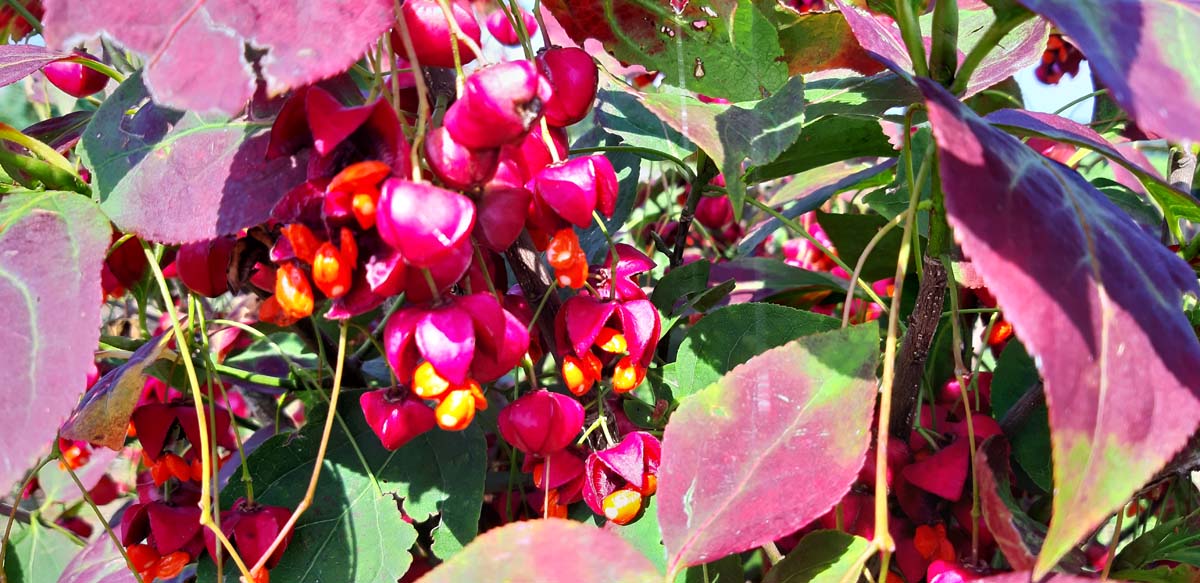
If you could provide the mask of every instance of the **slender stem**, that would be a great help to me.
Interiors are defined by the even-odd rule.
[[[75,56],[63,60],[65,61],[79,64],[96,71],[112,79],[119,84],[124,82],[125,76],[115,69],[100,61],[79,56]]]
[[[289,519],[280,530],[275,539],[251,570],[259,573],[294,527],[299,518],[312,504],[327,449],[332,426],[337,415],[337,409],[341,388],[346,352],[346,344],[348,325],[344,320],[340,326],[337,358],[334,374],[334,382],[329,403],[329,411],[326,418],[320,443],[307,491]]]
[[[525,26],[520,6],[516,0],[509,0],[509,4],[505,11],[510,18],[516,32],[519,38],[527,60],[534,60],[534,55],[531,42],[527,28]],[[502,1],[500,6],[505,6]]]
[[[703,151],[697,151],[696,173],[693,175],[687,199],[680,215],[673,251],[670,258],[671,267],[681,265],[689,231],[695,216],[695,212],[702,196],[702,189],[717,173],[717,168]]]
[[[766,543],[761,547],[773,567],[783,560],[783,556],[776,544],[772,541]]]
[[[886,235],[903,220],[907,217],[909,211],[905,210],[900,213],[894,218],[882,227],[868,242],[861,254],[856,264],[851,277],[851,281],[858,281],[861,277],[862,269],[864,268],[866,261],[873,250]],[[842,328],[846,328],[849,324],[853,300],[852,296],[848,296],[844,304],[843,311]]]
[[[876,448],[876,484],[886,484],[887,457],[893,386],[896,370],[896,354],[903,284],[907,271],[911,249],[911,234],[915,227],[916,209],[919,202],[919,192],[914,190],[910,192],[909,206],[897,260],[894,278],[896,283],[889,314],[882,372]],[[875,488],[875,537],[872,544],[881,552],[882,574],[886,571],[894,544],[888,529],[888,488]],[[911,142],[911,132],[903,136],[907,144]],[[907,5],[907,1],[903,1],[901,5]]]
[[[960,388],[965,391],[969,385],[966,380],[967,368],[962,358],[962,338],[960,318],[958,311],[958,290],[952,269],[950,260],[948,256],[942,256],[941,261],[947,274],[947,285],[951,307],[951,316],[952,342],[955,367],[955,376]],[[973,563],[978,563],[979,557],[979,548],[978,515],[979,507],[978,484],[972,483],[972,503],[971,546]],[[976,452],[976,442],[973,424],[973,413],[969,401],[965,404],[969,453],[969,466],[974,467]],[[970,478],[974,481],[974,471]]]
[[[414,182],[421,182],[420,157],[421,147],[427,127],[427,119],[429,115],[429,92],[420,63],[415,51],[414,45],[402,13],[401,0],[393,0],[396,25],[400,35],[407,59],[413,68],[418,98],[418,108],[417,131],[412,140],[411,151],[412,176]]]
[[[802,226],[768,205],[752,197],[747,197],[747,202],[774,217],[789,229],[802,237],[832,260],[836,265],[840,267],[847,273],[852,273],[852,269],[834,253],[818,240]],[[846,294],[848,298],[854,295],[853,288],[856,283],[864,293],[886,313],[891,311],[886,304],[871,287],[869,283],[861,279],[848,281]],[[908,238],[908,231],[905,231],[905,237]]]
[[[929,77],[929,70],[920,25],[910,0],[897,0],[895,3],[896,7],[897,23],[900,28],[902,37],[912,61],[913,70],[916,75],[922,77]]]
[[[297,389],[301,387],[297,384],[289,379],[242,370],[219,363],[212,363],[212,370],[221,375],[248,382],[261,385],[287,389]]]
[[[547,28],[546,27],[541,10],[541,0],[534,0],[533,13],[535,20],[538,24],[540,33],[543,38],[543,48],[548,49],[552,47],[552,42]]]
[[[29,474],[18,491],[17,498],[14,500],[10,510],[8,521],[4,532],[3,539],[0,543],[0,573],[3,572],[8,551],[12,528],[19,510],[21,494],[28,488],[30,483],[35,479],[42,468],[47,464],[52,461],[60,458],[57,445],[55,445],[54,452],[50,455],[40,461]]]
[[[967,55],[960,66],[950,90],[953,94],[962,94],[966,89],[971,77],[982,62],[1010,31],[1033,16],[1032,12],[1024,11],[1021,15],[1010,18],[997,20],[992,23],[978,42]]]
[[[118,551],[124,559],[131,572],[135,574],[136,579],[141,583],[143,580],[140,573],[138,573],[124,547],[115,532],[91,497],[89,493],[69,464],[64,464],[64,467],[72,479],[83,498],[85,502],[91,509]]]
[[[14,9],[33,29],[39,35],[43,34],[43,28],[39,19],[35,16],[18,0],[5,0],[5,3]]]
[[[159,288],[166,312],[170,320],[177,349],[182,358],[192,394],[198,425],[206,428],[208,424],[203,398],[195,368],[179,316],[156,256],[147,244],[142,241],[143,250]],[[200,431],[200,440],[201,463],[202,471],[201,494],[199,505],[201,510],[200,523],[202,527],[208,528],[226,549],[248,580],[253,580],[242,559],[230,542],[213,520],[212,515],[212,485],[215,474],[210,443],[210,437],[207,431]]]
[[[1055,115],[1059,115],[1076,105],[1087,100],[1107,94],[1108,90],[1107,88],[1103,88],[1081,96],[1067,103],[1056,110],[1051,114]]]

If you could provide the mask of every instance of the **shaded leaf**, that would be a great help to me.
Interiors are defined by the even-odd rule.
[[[1031,580],[1037,580],[1030,571],[1016,571],[977,579],[972,580],[979,583],[1030,583]],[[1055,573],[1041,579],[1041,583],[1093,583],[1097,580],[1088,577],[1058,573]]]
[[[258,75],[265,81],[268,94],[273,95],[332,76],[349,68],[379,35],[388,30],[394,18],[392,3],[384,0],[316,2],[297,0],[214,0],[198,3],[188,0],[95,0],[82,4],[68,0],[47,0],[44,22],[47,45],[64,48],[101,34],[146,57],[146,81],[157,104],[188,110],[232,114],[242,109],[253,95]]]
[[[1146,234],[1076,172],[1041,155],[982,120],[937,85],[920,80],[936,139],[948,218],[963,249],[1035,360],[1044,377],[1051,426],[1055,481],[1054,514],[1035,572],[1042,576],[1110,513],[1114,512],[1179,450],[1200,421],[1200,344],[1181,310],[1180,295],[1200,291],[1194,272],[1176,256]]]
[[[735,367],[768,350],[805,336],[837,329],[841,322],[837,319],[807,311],[772,304],[758,303],[747,303],[728,306],[708,314],[690,328],[679,347],[674,369],[674,389],[671,398],[676,403],[716,382]]]
[[[879,116],[892,107],[901,107],[921,99],[917,89],[896,74],[886,72],[870,76],[845,75],[838,72],[806,76],[805,94],[807,103],[805,114],[808,121],[814,121],[828,115],[852,113],[862,116]]]
[[[53,440],[59,423],[69,414],[79,395],[83,392],[99,334],[101,289],[100,270],[111,235],[110,227],[92,201],[77,194],[59,192],[11,193],[0,199],[0,311],[0,346],[5,347],[0,373],[7,388],[0,399],[0,427],[4,428],[5,449],[0,459],[0,485],[6,487],[16,482]]]
[[[889,220],[877,215],[826,213],[818,211],[816,216],[818,222],[830,239],[840,258],[852,267],[856,265],[869,242]],[[861,277],[869,281],[884,279],[894,275],[902,235],[902,231],[894,228],[878,242],[865,262]]]
[[[647,69],[663,73],[668,84],[711,96],[740,101],[759,99],[776,91],[788,80],[787,67],[779,60],[782,56],[775,27],[750,0],[698,0],[682,3],[682,9],[674,10],[665,3],[651,0],[546,0],[543,4],[556,18],[570,37],[581,45],[586,38],[594,38],[620,60],[642,65]]]
[[[93,170],[92,184],[106,213],[124,232],[133,232],[147,240],[170,243],[180,243],[210,239],[264,222],[281,196],[305,179],[305,161],[288,157],[266,162],[267,124],[207,119],[194,114],[166,109],[148,101],[140,75],[132,75],[104,102],[89,125],[83,141],[86,164]]]
[[[61,533],[42,526],[39,520],[35,520],[30,524],[14,524],[4,566],[4,573],[9,583],[39,583],[58,580],[68,563],[79,548]],[[35,512],[34,517],[40,516]]]
[[[1136,569],[1148,566],[1159,561],[1172,561],[1200,567],[1200,510],[1187,516],[1177,517],[1159,524],[1154,528],[1142,534],[1121,549],[1114,560],[1113,570],[1123,570]]]
[[[1031,480],[1046,492],[1052,491],[1053,483],[1050,447],[1050,429],[1046,406],[1043,400],[1028,414],[1023,422],[1013,428],[1010,438],[1014,458]],[[1039,381],[1037,368],[1021,343],[1015,340],[1008,343],[997,361],[991,385],[991,403],[993,417],[999,422],[1027,391],[1033,389]]]
[[[832,530],[822,530],[808,534],[800,542],[780,563],[771,568],[764,579],[764,583],[836,583],[842,581],[855,566],[869,544],[867,540],[844,532]]]
[[[60,436],[69,439],[80,440],[118,450],[123,447],[126,439],[131,415],[139,400],[147,377],[146,368],[154,363],[162,356],[169,337],[163,333],[148,341],[135,351],[125,363],[107,373],[89,389],[66,422],[60,427]]]
[[[844,191],[885,184],[891,181],[896,160],[892,159],[879,164],[871,165],[865,168],[856,168],[852,171],[844,174],[839,171],[831,171],[826,167],[818,170],[814,169],[795,177],[789,182],[781,187],[767,204],[774,206],[791,200],[791,204],[782,210],[781,214],[789,219],[793,219],[818,208],[835,195]],[[749,231],[738,245],[738,255],[750,255],[771,234],[783,227],[783,223],[775,217],[769,217],[753,227]]]
[[[1110,574],[1113,579],[1123,581],[1133,581],[1145,583],[1194,583],[1200,579],[1200,570],[1188,565],[1181,565],[1170,567],[1164,565],[1151,569],[1114,571]]]
[[[698,260],[677,267],[669,271],[660,279],[656,283],[650,297],[651,301],[661,312],[670,314],[677,301],[689,295],[707,290],[708,286],[711,263],[704,260]]]
[[[715,263],[711,269],[711,279],[720,281],[733,280],[736,285],[735,289],[730,295],[729,304],[736,304],[764,300],[782,292],[811,292],[827,295],[833,292],[845,292],[847,285],[847,281],[825,272],[810,271],[789,265],[780,260],[763,257],[744,257],[732,261]]]
[[[53,148],[64,155],[81,139],[84,130],[94,114],[92,111],[74,111],[64,115],[44,120],[25,128],[22,133],[34,138]]]
[[[581,523],[560,519],[546,519],[515,522],[486,532],[461,552],[419,580],[425,583],[457,583],[465,581],[571,581],[579,583],[632,583],[661,581],[661,576],[648,559],[615,534]]]
[[[654,565],[659,572],[665,574],[667,557],[659,526],[657,514],[657,496],[648,497],[641,513],[633,523],[623,526],[606,520],[601,526],[606,530],[614,532],[647,557]],[[675,579],[675,583],[721,583],[725,581],[744,581],[741,560],[735,555],[709,564],[690,567],[677,575]],[[720,579],[726,576],[730,579]]]
[[[873,324],[807,336],[763,353],[737,367],[713,385],[683,401],[665,430],[659,481],[659,519],[669,558],[668,571],[709,561],[764,544],[796,531],[833,507],[849,489],[863,463],[868,443],[876,390],[875,369],[878,356],[878,326]]]
[[[0,86],[12,84],[37,71],[47,64],[67,56],[65,53],[33,45],[4,44],[0,46]]]
[[[1084,54],[1094,75],[1109,89],[1109,95],[1135,119],[1140,127],[1175,141],[1200,138],[1200,65],[1189,51],[1179,49],[1190,46],[1200,31],[1200,11],[1194,2],[1187,0],[1146,0],[1135,2],[1120,0],[1019,0],[1022,4],[1052,21]]]

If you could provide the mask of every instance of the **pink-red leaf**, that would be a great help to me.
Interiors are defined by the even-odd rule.
[[[108,224],[90,199],[73,193],[48,192],[6,195],[0,202],[0,295],[0,346],[4,346],[4,357],[0,362],[0,375],[6,388],[0,395],[0,425],[5,446],[0,458],[0,485],[7,488],[25,472],[54,439],[59,422],[69,414],[79,394],[83,391],[99,334],[101,294],[100,271],[111,234]]]
[[[1109,90],[1111,97],[1131,114],[1141,128],[1173,140],[1200,139],[1200,63],[1185,49],[1193,44],[1200,31],[1200,5],[1190,0],[1018,0],[1027,7],[1046,17],[1065,33],[1087,58],[1092,71]]]
[[[283,195],[305,180],[305,159],[285,157],[267,161],[265,155],[269,137],[266,124],[212,119],[167,109],[149,101],[139,75],[133,75],[96,112],[82,140],[86,162],[93,172],[92,184],[106,213],[123,231],[135,233],[147,240],[170,243],[183,243],[216,238],[264,222]]]
[[[1143,231],[1076,172],[1033,151],[1016,139],[987,124],[935,83],[921,80],[938,149],[948,219],[960,244],[1038,365],[1044,379],[1051,424],[1055,480],[1054,515],[1035,570],[1039,577],[1053,567],[1074,545],[1120,506],[1180,448],[1200,421],[1200,344],[1181,310],[1181,294],[1200,290],[1192,269]]]
[[[18,81],[38,70],[45,65],[68,55],[62,52],[50,50],[44,47],[29,45],[0,45],[0,86],[5,86]]]
[[[205,112],[235,113],[243,108],[255,91],[257,66],[271,96],[332,76],[350,67],[393,22],[393,3],[386,0],[343,0],[315,2],[300,0],[99,0],[76,2],[69,0],[46,0],[45,34],[49,47],[68,47],[101,34],[146,57],[146,81],[156,102],[176,108]],[[247,53],[255,55],[253,62],[247,60]]]
[[[665,431],[659,482],[659,517],[671,572],[761,545],[795,531],[829,510],[848,490],[861,467],[868,444],[875,394],[875,370],[878,351],[878,326],[862,326],[806,336],[763,353],[738,366],[719,381],[683,401]]]
[[[419,580],[423,583],[456,583],[466,581],[570,581],[574,583],[628,583],[661,581],[661,576],[650,561],[616,534],[577,522],[559,519],[547,519],[517,522],[491,530],[477,538],[460,552]]]

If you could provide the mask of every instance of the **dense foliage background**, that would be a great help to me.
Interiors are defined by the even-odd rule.
[[[0,418],[4,580],[112,583],[131,581],[796,581],[893,583],[1110,579],[1178,583],[1200,580],[1200,331],[1195,140],[1200,137],[1200,72],[1190,49],[1200,35],[1200,6],[1192,0],[273,0],[6,0],[0,9]],[[1027,104],[1083,70],[1096,86],[1051,113]]]

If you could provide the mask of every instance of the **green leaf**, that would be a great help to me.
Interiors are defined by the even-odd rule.
[[[646,556],[660,573],[666,573],[666,549],[662,542],[657,512],[658,496],[653,496],[648,498],[641,515],[631,524],[623,526],[610,522],[604,524],[604,529],[614,532]],[[740,558],[735,554],[708,564],[691,567],[684,570],[676,576],[675,583],[742,583],[744,579]]]
[[[839,531],[823,530],[808,534],[800,542],[782,561],[767,573],[763,583],[835,583],[840,581],[858,565],[857,561],[867,548],[869,543],[863,538]]]
[[[1050,492],[1053,485],[1050,446],[1050,431],[1047,408],[1043,399],[1010,436],[1014,459],[1036,484],[1046,492]],[[1022,395],[1039,381],[1039,375],[1034,362],[1020,343],[1014,340],[1009,343],[998,360],[991,385],[991,396],[992,414],[995,419],[1001,420]]]
[[[313,505],[299,521],[287,552],[271,575],[290,582],[349,581],[392,583],[404,574],[411,562],[407,549],[416,541],[416,529],[403,518],[398,505],[417,523],[440,513],[440,523],[434,532],[433,552],[442,558],[449,558],[475,537],[480,514],[486,465],[486,445],[482,431],[475,424],[460,433],[431,430],[391,453],[383,448],[363,418],[358,402],[359,392],[342,395],[341,415],[349,428],[350,436],[335,422]],[[323,428],[324,414],[316,413],[298,433],[276,435],[253,452],[248,460],[257,502],[294,508],[305,492]],[[245,493],[242,482],[233,479],[222,493],[222,507],[228,508]],[[355,451],[355,445],[361,451],[366,467]]]
[[[1126,570],[1142,568],[1159,561],[1172,561],[1200,567],[1200,510],[1188,516],[1178,517],[1162,523],[1133,540],[1120,551],[1114,560],[1113,570]]]
[[[802,133],[794,144],[770,163],[757,165],[746,174],[747,183],[756,183],[791,175],[837,162],[860,157],[891,157],[898,154],[882,131],[877,118],[838,116],[824,118],[805,125]]]
[[[679,348],[674,373],[675,387],[669,398],[676,404],[683,398],[709,386],[738,365],[767,350],[807,335],[837,329],[840,324],[839,320],[810,312],[772,304],[748,303],[729,306],[708,314],[689,330]]]
[[[662,312],[666,314],[672,313],[672,309],[676,301],[691,294],[701,292],[708,288],[709,275],[711,263],[701,260],[682,265],[670,271],[658,281],[650,297],[652,303]]]
[[[830,214],[818,211],[816,216],[818,222],[830,239],[840,258],[852,267],[856,265],[869,242],[888,221],[879,215]],[[874,281],[893,276],[903,235],[901,230],[894,228],[877,243],[864,265],[861,276],[868,281]]]
[[[647,70],[663,72],[668,84],[702,94],[738,101],[758,99],[777,90],[786,82],[788,74],[775,26],[750,0],[693,0],[675,12],[668,4],[653,0],[547,0],[542,4],[552,12],[569,36],[581,44],[588,38],[598,39],[617,59],[645,66]]]
[[[706,104],[692,97],[667,93],[644,94],[641,99],[648,109],[697,144],[722,171],[736,216],[740,217],[746,188],[742,180],[742,165],[748,158],[752,164],[761,165],[769,163],[790,147],[801,135],[805,109],[803,77],[792,77],[776,94],[759,101],[726,105]]]
[[[598,92],[598,104],[595,109],[595,119],[598,126],[608,133],[621,138],[622,145],[626,145],[646,148],[667,154],[682,159],[695,152],[696,146],[676,130],[658,118],[650,111],[631,93],[619,90],[604,89]]]
[[[57,580],[73,557],[81,548],[61,533],[42,526],[36,519],[30,524],[14,524],[4,567],[4,573],[10,583],[41,583]],[[35,518],[40,518],[40,514],[34,513]]]

